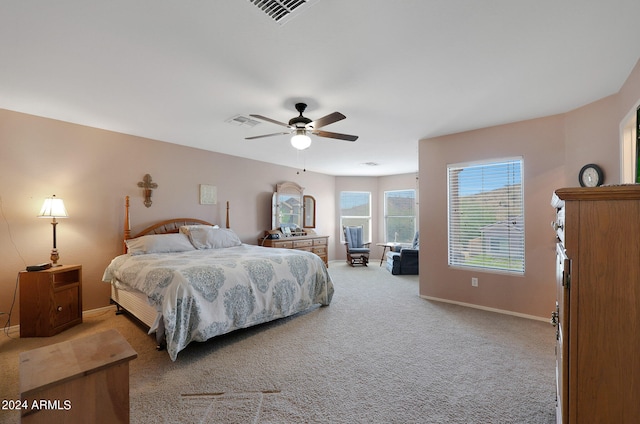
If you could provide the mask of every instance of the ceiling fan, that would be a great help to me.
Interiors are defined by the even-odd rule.
[[[259,115],[253,114],[249,116],[265,121],[289,128],[288,132],[281,132],[250,137],[245,138],[249,140],[287,134],[292,134],[291,143],[296,149],[303,150],[309,147],[311,143],[310,133],[322,137],[331,138],[353,142],[359,138],[357,136],[319,130],[323,127],[341,120],[346,119],[345,115],[338,112],[334,112],[314,121],[302,115],[307,106],[305,103],[296,103],[295,106],[300,115],[289,120],[288,124]]]

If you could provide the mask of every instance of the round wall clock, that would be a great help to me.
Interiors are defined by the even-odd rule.
[[[596,187],[602,185],[604,181],[604,175],[602,169],[598,165],[594,164],[588,164],[583,166],[579,173],[579,182],[582,187]]]

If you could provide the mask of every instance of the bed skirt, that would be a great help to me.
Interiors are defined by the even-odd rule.
[[[149,328],[148,334],[156,334],[157,349],[162,349],[166,343],[164,339],[164,326],[161,313],[157,312],[148,302],[147,296],[143,293],[138,291],[126,290],[118,288],[116,283],[111,283],[111,302],[117,306],[117,315],[125,312],[131,315]]]

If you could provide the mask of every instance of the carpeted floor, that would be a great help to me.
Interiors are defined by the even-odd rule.
[[[126,316],[115,316],[111,310],[91,314],[84,323],[51,338],[16,339],[0,335],[0,399],[18,399],[18,352],[112,328],[119,330],[139,354],[130,364],[131,423],[551,423],[555,422],[554,329],[546,323],[443,303],[427,301],[418,297],[418,276],[394,276],[372,263],[368,268],[351,268],[340,262],[332,262],[329,269],[336,288],[332,304],[327,307],[316,307],[303,314],[220,337],[205,343],[193,343],[172,362],[167,353],[155,351],[153,338]],[[18,413],[1,410],[0,422],[19,423]]]

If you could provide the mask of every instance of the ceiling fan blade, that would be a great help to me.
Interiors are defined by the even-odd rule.
[[[250,114],[249,116],[260,119],[265,121],[270,122],[274,124],[286,127],[290,127],[288,124],[278,121],[272,119],[261,115],[254,114]]]
[[[286,135],[291,133],[288,132],[278,132],[280,133],[275,133],[263,135],[248,137],[244,138],[247,140],[249,140],[263,138],[281,135]]]
[[[309,123],[307,126],[314,129],[318,129],[325,126],[344,119],[347,117],[339,112],[335,112],[330,114]]]
[[[352,142],[357,140],[358,136],[343,134],[331,132],[323,131],[312,131],[312,134],[319,135],[317,136],[324,137],[338,139]]]

